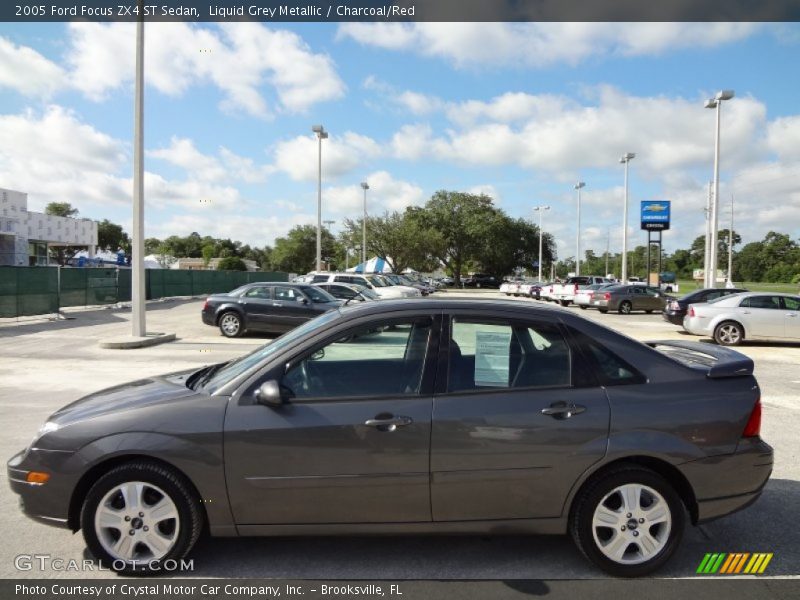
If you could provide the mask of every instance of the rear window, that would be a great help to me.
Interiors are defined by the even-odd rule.
[[[647,382],[646,376],[605,346],[579,331],[571,329],[573,336],[584,349],[586,355],[601,384],[607,386],[642,384]]]

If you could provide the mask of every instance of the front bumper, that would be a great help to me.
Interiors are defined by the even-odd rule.
[[[773,467],[773,450],[771,446],[759,438],[742,438],[733,454],[702,459],[680,465],[680,470],[686,477],[694,490],[697,501],[697,521],[701,523],[722,517],[745,508],[757,500],[769,478]]]
[[[35,449],[20,451],[7,462],[7,473],[11,490],[20,496],[20,505],[25,515],[35,520],[54,526],[69,527],[69,511],[70,503],[78,478],[76,474],[72,474],[67,466],[76,454],[69,452]],[[26,476],[29,471],[41,471],[51,474],[50,480],[44,484],[34,484],[26,482]]]

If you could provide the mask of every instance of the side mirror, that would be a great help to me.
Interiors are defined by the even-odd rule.
[[[275,380],[268,380],[261,385],[255,392],[255,396],[258,403],[273,408],[280,406],[286,403],[284,395],[281,390],[279,383]]]
[[[307,298],[304,297],[300,300],[302,304],[307,305],[309,302]]]

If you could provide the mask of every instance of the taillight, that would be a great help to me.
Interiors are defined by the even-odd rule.
[[[670,303],[670,307],[672,310],[676,310],[676,311],[680,309],[680,306],[678,302],[676,301],[671,301]]]
[[[208,308],[209,302],[208,298],[207,298],[204,303],[203,308],[202,310],[204,311]]]
[[[743,432],[742,437],[757,437],[760,435],[761,417],[762,412],[760,398],[756,402],[753,408],[747,423]]]
[[[607,302],[608,301],[611,299],[611,294],[610,292],[606,292],[605,294],[604,292],[604,298]]]
[[[690,306],[688,314],[691,317],[695,317],[695,311],[693,307],[694,306]]]

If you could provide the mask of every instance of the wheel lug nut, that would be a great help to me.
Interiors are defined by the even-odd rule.
[[[639,535],[638,531],[633,531],[633,536],[636,537]]]
[[[632,513],[627,513],[627,518],[631,518],[632,517]]]
[[[625,531],[626,530],[626,526],[623,525],[621,528],[621,531]]]
[[[639,521],[639,523],[644,523],[645,519],[644,518],[640,518]]]
[[[127,522],[131,520],[131,517],[130,516],[126,516],[125,515],[124,520]]]
[[[131,536],[135,534],[135,530],[133,529],[132,528],[129,532],[129,536],[130,534]]]
[[[139,516],[140,518],[144,517],[144,513],[143,512],[139,512]]]

